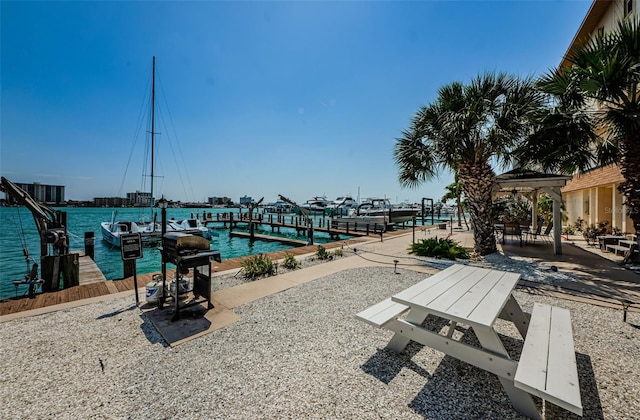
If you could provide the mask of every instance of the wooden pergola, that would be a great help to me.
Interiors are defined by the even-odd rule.
[[[561,255],[562,253],[561,245],[562,217],[561,213],[562,197],[561,188],[573,177],[554,174],[547,174],[527,169],[517,168],[497,176],[493,187],[492,194],[494,198],[505,193],[509,193],[515,196],[519,194],[528,198],[532,203],[532,229],[537,230],[537,213],[538,196],[541,191],[549,195],[553,201],[553,244],[554,254]]]

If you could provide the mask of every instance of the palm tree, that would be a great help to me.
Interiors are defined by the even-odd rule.
[[[554,136],[540,135],[546,138],[546,146],[541,146],[543,142],[532,142],[541,147],[541,156],[551,149],[566,150],[565,171],[589,169],[595,165],[605,165],[616,161],[625,180],[618,188],[623,195],[637,233],[640,226],[640,22],[637,18],[621,20],[613,31],[594,38],[572,53],[568,58],[572,65],[567,68],[552,71],[541,79],[540,85],[545,92],[552,95],[556,105],[550,113],[558,122],[563,120],[564,124],[546,125],[545,130],[563,128],[555,131],[555,141],[548,140]],[[537,154],[528,150],[529,157]]]
[[[454,82],[439,89],[437,98],[430,105],[420,108],[414,116],[409,128],[402,132],[402,137],[395,140],[394,157],[399,169],[399,182],[406,187],[415,187],[436,177],[441,169],[448,169],[457,174],[464,194],[468,199],[469,212],[474,232],[474,251],[483,256],[497,251],[493,226],[491,190],[493,186],[495,175],[492,164],[506,166],[511,160],[511,154],[525,138],[529,131],[531,121],[542,105],[542,97],[531,78],[522,79],[506,74],[487,73],[478,76],[466,85],[459,82]]]
[[[454,182],[446,186],[445,189],[447,192],[442,196],[441,201],[445,202],[445,203],[449,200],[456,200],[457,212],[458,227],[461,228],[462,224],[462,219],[463,217],[468,231],[468,226],[466,218],[463,207],[462,199],[463,195],[461,185],[456,174],[454,178]]]

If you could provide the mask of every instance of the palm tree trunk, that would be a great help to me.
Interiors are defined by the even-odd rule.
[[[491,167],[486,163],[478,164],[461,164],[458,168],[458,173],[463,191],[468,198],[469,212],[474,235],[474,251],[481,255],[487,255],[497,251],[493,221],[492,198],[491,193],[494,181],[495,175]]]
[[[624,195],[629,213],[629,216],[633,222],[636,236],[637,246],[640,247],[640,237],[639,233],[640,227],[640,190],[637,186],[640,179],[640,135],[634,134],[623,143],[620,164],[621,174],[625,177],[625,182],[621,183],[618,189]]]

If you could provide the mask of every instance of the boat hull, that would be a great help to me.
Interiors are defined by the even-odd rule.
[[[101,229],[104,242],[105,241],[114,247],[121,247],[121,236],[134,233],[139,233],[141,237],[142,246],[151,246],[159,244],[161,241],[161,231],[144,231],[136,230],[137,227],[128,230],[124,230],[120,228],[113,229],[112,223],[108,222],[101,222]],[[122,223],[115,223],[118,225],[122,225]]]
[[[118,234],[112,233],[109,229],[111,223],[105,222],[104,221],[101,225],[102,236],[104,241],[115,247],[120,247],[120,235]]]
[[[392,209],[389,219],[389,223],[404,223],[410,221],[412,221],[414,217],[416,217],[418,213],[418,209]]]
[[[381,215],[362,215],[360,216],[356,216],[342,217],[337,219],[333,219],[339,224],[342,223],[357,224],[359,228],[361,225],[362,227],[369,225],[372,227],[375,225],[384,226],[387,222],[385,216]]]

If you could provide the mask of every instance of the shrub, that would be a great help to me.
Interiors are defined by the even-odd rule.
[[[331,259],[332,257],[330,253],[321,245],[318,245],[316,256],[319,260]]]
[[[596,224],[598,225],[591,224],[583,231],[583,235],[588,244],[598,244],[598,236],[606,235],[608,231],[607,226],[609,225],[609,221],[601,221]]]
[[[409,249],[409,253],[421,256],[440,258],[444,258],[452,260],[461,259],[469,259],[470,257],[468,252],[456,242],[448,238],[429,238],[413,243]]]
[[[245,278],[249,278],[254,279],[254,278],[268,275],[274,275],[277,271],[277,263],[273,262],[270,258],[262,254],[258,255],[254,255],[241,262],[241,266],[243,270]]]
[[[333,252],[333,256],[340,257],[344,256],[343,255],[343,249],[341,248],[336,248]]]
[[[284,268],[291,270],[295,269],[299,267],[300,263],[294,256],[295,255],[287,253],[287,255],[286,253],[282,264]]]

